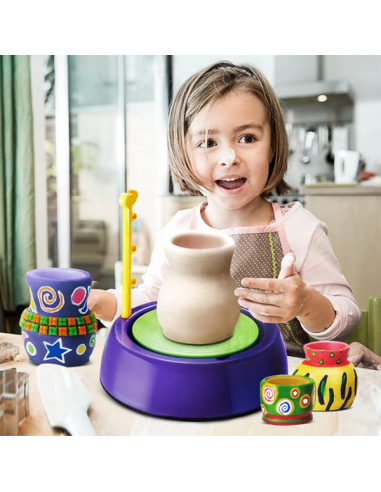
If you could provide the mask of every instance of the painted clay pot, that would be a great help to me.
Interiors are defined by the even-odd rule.
[[[307,358],[297,366],[293,374],[300,376],[307,375],[314,379],[316,386],[316,399],[313,411],[329,411],[345,409],[351,406],[355,398],[357,392],[358,380],[355,368],[347,359],[349,351],[349,345],[343,342],[327,341],[318,341],[305,344],[304,349]]]
[[[50,363],[67,366],[77,366],[88,362],[96,341],[95,333],[97,329],[97,324],[94,314],[88,309],[87,300],[91,287],[92,279],[89,273],[81,270],[73,269],[47,268],[29,271],[26,275],[26,280],[30,290],[31,300],[29,308],[24,310],[20,322],[25,349],[31,361],[37,364]]]
[[[261,406],[264,422],[275,425],[297,425],[309,422],[313,419],[312,412],[315,402],[315,383],[313,379],[309,377],[303,376],[278,375],[268,377],[262,380],[260,385],[261,399]]]
[[[193,231],[188,231],[176,235],[166,242],[165,249],[170,266],[170,271],[160,290],[157,303],[157,315],[164,334],[168,339],[185,344],[208,344],[222,341],[232,337],[241,310],[234,292],[236,285],[230,274],[230,267],[235,245],[234,241],[231,237],[216,231],[207,232]]]

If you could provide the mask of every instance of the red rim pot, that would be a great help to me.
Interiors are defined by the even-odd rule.
[[[348,359],[349,345],[343,342],[329,341],[316,341],[304,345],[304,348],[306,359],[310,365],[322,367],[331,367],[344,366],[349,364]]]

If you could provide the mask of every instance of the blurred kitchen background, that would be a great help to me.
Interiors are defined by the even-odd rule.
[[[345,247],[340,245],[340,236],[345,244],[360,231],[357,226],[349,231],[342,225],[358,214],[361,223],[363,202],[356,202],[356,197],[376,199],[364,207],[370,212],[369,242],[381,242],[381,197],[378,186],[381,173],[381,56],[317,55],[99,55],[31,55],[34,121],[36,185],[37,249],[37,267],[73,267],[90,271],[97,288],[106,289],[121,285],[121,208],[118,203],[119,194],[129,189],[137,189],[139,197],[134,209],[138,216],[133,233],[137,251],[133,256],[133,276],[139,280],[147,267],[158,232],[177,210],[194,206],[200,199],[179,194],[170,181],[166,151],[166,128],[168,107],[174,95],[184,80],[198,69],[219,60],[229,60],[235,63],[252,63],[264,72],[280,98],[283,105],[290,145],[288,181],[294,189],[289,196],[272,198],[282,204],[298,200],[327,223],[334,214],[339,214],[338,223],[327,224],[339,234],[335,251],[340,260],[348,263],[344,271],[350,282],[357,281],[359,273],[351,271],[352,258],[345,259]],[[334,160],[336,151],[358,151],[358,165],[351,183],[335,186]],[[380,271],[373,268],[356,287],[356,294],[365,303],[369,292],[381,296]],[[381,255],[380,250],[364,251],[364,261],[370,261],[370,255]],[[377,278],[369,288],[369,276],[373,271]],[[349,204],[340,212],[344,197],[349,197]],[[359,186],[359,180],[368,181],[367,186]],[[329,200],[335,196],[338,200],[332,204]],[[368,284],[368,291],[363,291],[363,284]]]

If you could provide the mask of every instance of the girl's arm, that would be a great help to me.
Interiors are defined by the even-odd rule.
[[[334,309],[329,299],[321,294],[313,288],[305,284],[305,292],[302,298],[302,308],[296,316],[304,327],[304,328],[313,333],[319,333],[327,330],[334,322],[336,314]]]
[[[320,328],[322,325],[324,330],[318,329],[318,332],[324,331],[334,322],[335,316],[335,312],[331,303],[327,298],[314,289],[304,284],[305,292],[305,305],[304,305],[306,314],[303,316],[303,312],[299,313],[298,320],[308,329],[310,325],[312,332],[316,332],[316,327]],[[281,271],[278,278],[281,279],[286,279],[296,275],[295,266],[296,256],[292,253],[288,253],[283,259],[281,266]],[[314,313],[319,313],[319,319],[314,319],[314,317],[309,315],[310,312]],[[309,309],[308,305],[312,305],[318,307],[315,309]]]

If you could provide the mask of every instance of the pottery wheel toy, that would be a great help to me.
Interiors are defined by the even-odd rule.
[[[153,416],[182,420],[211,420],[238,416],[260,409],[260,382],[268,376],[288,373],[286,350],[277,325],[256,321],[246,309],[241,309],[233,334],[229,339],[214,343],[197,345],[180,343],[166,337],[158,321],[156,302],[131,309],[131,287],[134,282],[131,278],[131,255],[137,249],[131,244],[132,222],[137,216],[131,212],[137,197],[137,191],[130,190],[121,196],[119,202],[124,208],[123,235],[123,314],[112,326],[104,348],[101,365],[100,378],[102,386],[111,397],[130,408]]]

